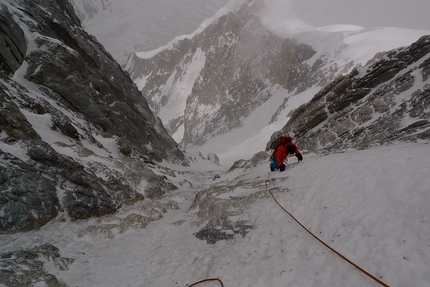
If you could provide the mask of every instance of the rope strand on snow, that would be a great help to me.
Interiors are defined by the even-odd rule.
[[[381,285],[385,287],[389,287],[389,285],[388,285],[377,278],[359,266],[331,247],[318,237],[315,235],[309,230],[300,222],[289,212],[279,203],[275,197],[270,189],[269,189],[267,184],[270,177],[270,173],[269,171],[268,177],[265,183],[266,189],[270,194],[279,207],[284,211],[292,218],[304,229],[311,235],[321,243],[336,254],[356,268],[363,273]]]
[[[223,283],[220,279],[216,278],[207,278],[209,279],[205,279],[194,283],[188,286],[189,287],[191,287],[199,284],[202,283],[210,281],[217,281],[222,285],[220,286],[224,287]]]

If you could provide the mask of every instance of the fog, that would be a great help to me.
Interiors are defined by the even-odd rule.
[[[315,27],[337,24],[352,24],[362,26],[366,28],[377,27],[391,27],[430,30],[430,17],[427,16],[430,9],[430,1],[426,0],[410,0],[408,1],[400,0],[308,0],[294,0],[294,8],[297,14],[304,22]]]

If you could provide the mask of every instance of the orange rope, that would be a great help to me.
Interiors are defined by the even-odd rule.
[[[350,260],[334,249],[327,244],[315,235],[302,224],[289,212],[279,203],[275,197],[270,189],[268,189],[267,183],[270,177],[270,173],[269,171],[268,177],[265,183],[267,189],[279,207],[284,211],[292,218],[304,229],[311,235],[321,243],[336,254],[356,268],[369,277],[381,285],[385,287],[389,287],[389,285],[388,285],[369,273],[359,266],[354,263]]]
[[[191,287],[199,284],[202,283],[210,281],[217,281],[222,285],[220,286],[224,287],[223,283],[220,279],[216,278],[207,278],[209,279],[205,279],[194,283],[188,286],[189,287]]]

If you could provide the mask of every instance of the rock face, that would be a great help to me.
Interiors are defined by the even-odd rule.
[[[142,200],[146,191],[139,189],[140,181],[150,178],[146,188],[151,197],[158,196],[175,187],[148,169],[147,165],[164,160],[187,164],[183,153],[165,130],[159,118],[154,116],[147,103],[129,77],[96,40],[83,31],[71,5],[68,1],[4,1],[0,8],[0,216],[0,233],[24,231],[38,228],[62,213],[66,214],[73,220],[114,213],[120,206]]]
[[[270,91],[274,87],[298,93],[320,82],[324,83],[328,80],[318,68],[322,61],[306,62],[315,55],[315,51],[308,45],[301,43],[294,39],[286,39],[278,36],[264,27],[259,18],[249,13],[249,5],[245,3],[237,13],[230,13],[221,17],[191,39],[185,38],[174,43],[173,47],[164,49],[155,55],[144,55],[137,53],[131,56],[126,68],[134,81],[138,83],[142,94],[148,101],[153,111],[161,117],[169,133],[175,134],[185,148],[201,145],[211,138],[224,133],[232,129],[240,127],[249,114],[273,96]]]
[[[281,134],[289,134],[294,136],[296,141],[302,149],[314,150],[323,149],[332,150],[348,148],[365,148],[374,144],[383,144],[398,140],[405,140],[430,139],[430,83],[429,78],[430,68],[430,36],[424,36],[408,47],[391,51],[383,55],[378,59],[359,70],[355,70],[348,75],[340,77],[318,92],[310,102],[297,109],[283,129],[272,136],[272,139]]]
[[[47,262],[51,263],[53,267],[58,271],[68,270],[68,266],[74,262],[74,259],[61,257],[60,253],[58,248],[50,244],[46,244],[25,250],[21,250],[0,254],[0,266],[3,270],[0,274],[0,282],[7,284],[4,286],[33,286],[38,283],[42,284],[42,286],[50,286],[67,287],[68,285],[61,281],[54,275],[45,270],[44,265]]]
[[[188,151],[216,152],[222,157],[225,150],[243,143],[238,141],[231,144],[220,144],[222,138],[233,138],[236,132],[250,135],[249,140],[255,142],[254,138],[266,136],[284,125],[292,110],[310,99],[315,92],[341,75],[347,75],[354,69],[365,65],[376,53],[408,45],[424,34],[411,31],[403,31],[402,42],[392,41],[392,31],[384,28],[366,29],[355,26],[335,27],[328,27],[316,29],[305,27],[294,16],[277,18],[275,12],[270,20],[267,11],[274,11],[287,1],[247,0],[249,1],[235,1],[233,5],[202,24],[193,34],[176,38],[165,46],[150,52],[133,53],[125,67],[156,115],[161,118],[168,132]],[[252,151],[257,152],[259,147],[255,146]]]
[[[26,42],[25,38],[24,33],[14,20],[11,14],[6,7],[7,6],[2,5],[2,12],[0,16],[1,20],[0,25],[0,59],[2,64],[1,67],[6,73],[11,74],[19,68],[23,61],[27,48]]]

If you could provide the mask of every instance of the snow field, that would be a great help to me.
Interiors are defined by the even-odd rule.
[[[145,229],[131,229],[110,239],[95,235],[78,238],[76,234],[87,225],[108,222],[106,218],[94,219],[77,222],[52,222],[37,231],[14,235],[2,235],[0,251],[17,249],[49,242],[60,248],[62,256],[74,258],[75,262],[66,271],[48,270],[70,286],[186,286],[203,279],[217,277],[223,281],[225,286],[340,286],[381,286],[353,267],[313,238],[276,205],[264,186],[269,174],[267,161],[254,168],[240,168],[226,173],[185,171],[170,180],[179,182],[185,178],[193,184],[194,188],[186,185],[158,200],[146,200],[146,206],[171,201],[175,201],[180,209],[167,209],[162,218],[151,222]],[[430,143],[397,143],[397,144],[322,156],[307,153],[303,162],[289,166],[285,172],[272,172],[267,183],[279,202],[312,232],[349,259],[390,286],[429,286],[430,230],[429,187]],[[235,187],[229,192],[217,196],[219,201],[260,194],[249,206],[243,206],[243,211],[228,219],[234,222],[244,221],[253,226],[244,237],[236,234],[232,240],[222,240],[210,245],[194,236],[208,222],[197,217],[198,209],[189,209],[195,195],[200,189],[222,185]],[[130,212],[140,213],[137,205],[117,214],[121,217]],[[218,282],[206,282],[197,286],[217,286]]]

